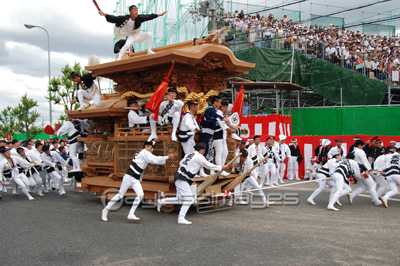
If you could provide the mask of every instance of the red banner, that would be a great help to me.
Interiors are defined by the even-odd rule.
[[[240,117],[240,137],[245,139],[252,138],[256,135],[261,136],[261,141],[263,144],[268,136],[275,136],[276,140],[279,140],[278,136],[282,134],[287,136],[286,144],[290,145],[292,139],[296,139],[300,148],[301,153],[304,157],[303,161],[299,164],[299,176],[304,178],[305,172],[305,167],[306,165],[314,155],[314,149],[319,145],[321,139],[329,139],[332,146],[335,146],[335,139],[342,139],[342,147],[347,154],[350,147],[354,142],[352,138],[357,137],[365,142],[375,136],[371,135],[323,136],[291,136],[291,117],[286,115],[274,114],[273,115],[253,116]],[[400,146],[400,136],[378,136],[382,141],[382,145],[387,148],[390,144],[389,141],[396,141],[399,148]]]
[[[240,118],[240,137],[245,139],[252,138],[256,135],[260,135],[263,142],[269,136],[273,136],[277,137],[281,134],[288,136],[291,136],[292,129],[291,128],[291,116],[286,115],[274,114],[269,115],[249,116]]]

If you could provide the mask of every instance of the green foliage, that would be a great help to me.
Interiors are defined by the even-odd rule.
[[[21,101],[15,109],[15,115],[22,127],[21,129],[21,133],[25,133],[26,135],[26,139],[33,139],[40,131],[38,132],[39,128],[35,126],[34,125],[36,121],[40,116],[40,115],[36,110],[32,110],[33,108],[38,106],[37,101],[34,100],[30,98],[29,99],[26,93],[23,97],[22,95]]]
[[[61,69],[62,76],[58,77],[53,77],[50,82],[48,89],[51,96],[45,99],[52,100],[54,104],[59,104],[64,106],[65,110],[75,110],[79,107],[79,103],[72,102],[72,100],[76,98],[77,89],[77,85],[73,83],[70,78],[70,74],[74,71],[82,75],[88,72],[83,70],[79,63],[75,63],[72,67],[67,64]]]
[[[20,132],[22,129],[22,125],[18,120],[16,116],[16,109],[10,106],[5,107],[0,113],[0,137],[4,139],[5,139],[7,134],[9,134],[13,135]]]
[[[65,121],[68,121],[68,116],[65,114],[61,114],[58,119],[57,122],[57,124],[61,127]]]

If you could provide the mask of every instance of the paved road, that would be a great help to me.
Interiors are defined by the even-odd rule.
[[[6,193],[0,203],[1,230],[0,265],[187,265],[254,265],[258,264],[281,265],[398,265],[400,260],[398,230],[400,205],[400,201],[389,201],[389,209],[372,205],[369,197],[359,197],[354,200],[354,205],[350,206],[345,198],[342,199],[343,206],[338,213],[325,210],[329,194],[328,190],[316,198],[317,206],[308,205],[305,200],[316,186],[314,183],[300,186],[277,189],[272,192],[299,194],[299,205],[273,206],[268,209],[254,209],[249,206],[236,206],[227,210],[198,215],[193,207],[186,218],[192,221],[194,225],[187,226],[177,225],[177,212],[169,213],[159,213],[154,209],[138,208],[137,214],[142,220],[132,224],[126,220],[130,206],[125,204],[119,211],[110,212],[108,223],[101,222],[100,217],[102,208],[101,201],[88,193],[79,193],[67,188],[67,196],[61,197],[53,192],[47,193],[45,197],[29,201],[23,195],[15,196]]]

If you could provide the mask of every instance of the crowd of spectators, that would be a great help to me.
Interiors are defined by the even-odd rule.
[[[280,19],[275,19],[273,14],[269,14],[268,17],[262,16],[258,13],[255,15],[245,15],[242,9],[241,13],[236,10],[234,14],[228,13],[225,17],[225,24],[230,26],[232,29],[245,34],[248,38],[248,47],[261,47],[290,50],[288,49],[294,49],[311,56],[315,56],[319,58],[360,73],[372,78],[378,79],[383,81],[398,82],[398,72],[400,64],[400,37],[398,36],[388,38],[383,36],[369,35],[343,28],[337,28],[333,25],[326,27],[317,26],[317,24],[309,26],[294,22],[285,15]]]

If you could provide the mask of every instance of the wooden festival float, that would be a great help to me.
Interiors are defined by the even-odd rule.
[[[209,34],[206,38],[154,49],[155,54],[147,55],[145,51],[126,55],[123,60],[85,67],[95,75],[111,79],[116,83],[114,89],[116,93],[102,95],[101,107],[97,108],[93,104],[83,111],[66,111],[69,119],[91,119],[96,131],[107,133],[94,134],[89,130],[88,136],[78,140],[86,143],[87,149],[85,156],[85,163],[81,165],[83,172],[83,178],[76,178],[76,190],[92,192],[97,196],[109,199],[117,193],[124,176],[136,151],[141,148],[150,135],[150,130],[146,132],[140,131],[141,128],[127,128],[128,121],[127,117],[129,110],[125,108],[129,99],[134,98],[139,102],[150,98],[168,73],[173,63],[173,69],[170,75],[169,87],[175,87],[179,91],[178,96],[185,104],[181,113],[186,112],[187,108],[186,102],[191,99],[199,101],[199,109],[198,116],[202,115],[208,105],[207,100],[227,88],[227,78],[240,74],[247,73],[249,68],[254,68],[255,64],[241,61],[236,58],[230,49],[218,42],[217,34]],[[174,182],[174,175],[177,171],[180,161],[184,156],[180,143],[171,141],[172,125],[162,127],[157,126],[159,140],[154,147],[154,154],[159,156],[173,153],[178,156],[167,161],[165,165],[149,165],[144,171],[142,184],[144,191],[144,199],[151,204],[157,198],[176,193]],[[206,177],[196,178],[192,188],[196,191],[197,201],[207,200],[211,202],[209,206],[218,207],[216,201],[210,201],[213,195],[221,195],[225,187],[239,176],[232,174],[226,177],[221,176],[216,180],[210,180]],[[234,157],[235,140],[228,138],[227,142],[229,151],[227,162]],[[163,211],[171,211],[174,207],[165,205]],[[125,196],[136,196],[131,188]]]

